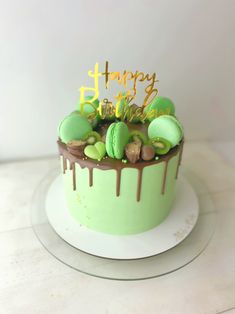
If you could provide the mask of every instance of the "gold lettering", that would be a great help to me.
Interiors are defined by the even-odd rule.
[[[110,80],[118,80],[119,82],[120,78],[120,72],[116,71],[117,72],[111,72],[110,75]]]
[[[94,79],[94,87],[83,87],[85,86],[80,87],[80,101],[82,104],[85,100],[85,92],[90,91],[94,93],[94,94],[93,98],[88,101],[92,102],[99,98],[99,83],[98,85],[99,77],[103,74],[99,73],[99,65],[97,62],[95,65],[94,72],[90,71],[88,71],[88,75]]]
[[[123,85],[126,89],[127,81],[128,80],[132,80],[133,78],[133,73],[125,70],[123,73],[122,79],[121,77],[118,82],[120,83],[118,84],[123,84]]]
[[[105,75],[105,88],[107,89],[108,88],[109,78],[109,74],[110,74],[108,70],[108,61],[106,61],[105,66],[105,72],[102,73],[102,75]]]
[[[146,107],[153,99],[158,93],[158,90],[156,89],[152,89],[146,96],[143,102],[143,103],[142,107]],[[155,95],[152,95],[153,94]]]
[[[142,122],[146,117],[148,115],[154,116],[155,115],[163,114],[163,112],[158,112],[144,113],[143,108],[149,104],[152,100],[158,93],[158,89],[154,87],[157,81],[156,73],[151,74],[138,71],[133,72],[125,70],[121,73],[120,71],[116,71],[112,72],[109,69],[109,64],[107,60],[105,63],[105,69],[103,73],[99,73],[99,64],[97,63],[95,64],[94,71],[88,71],[88,76],[93,78],[93,87],[88,87],[82,86],[80,89],[80,94],[81,112],[84,113],[85,112],[84,108],[86,105],[94,107],[94,111],[86,116],[94,117],[98,112],[103,119],[108,115],[116,115],[116,117],[123,119],[132,120],[135,118],[139,118]],[[99,97],[99,78],[102,74],[105,78],[105,86],[106,90],[109,87],[110,81],[116,81],[126,89],[128,81],[132,81],[132,87],[124,92],[126,93],[121,92],[115,97],[117,100],[116,107],[109,101],[105,98],[102,103],[101,101],[97,109],[92,103]],[[136,105],[132,107],[131,102],[135,97],[137,93],[137,83],[145,81],[149,82],[148,83],[144,90],[146,94],[142,106],[138,108]],[[85,101],[85,96],[86,92],[90,92],[94,95],[89,101]],[[127,105],[121,108],[121,102],[125,99]],[[170,110],[164,110],[164,112],[170,112]]]
[[[159,80],[156,79],[156,73],[153,73],[151,77],[149,73],[148,75],[147,73],[146,78],[148,81],[152,81],[151,84],[150,84],[145,88],[145,92],[147,93],[151,92],[154,87],[155,83]]]

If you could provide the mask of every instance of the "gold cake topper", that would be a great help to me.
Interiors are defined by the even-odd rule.
[[[88,115],[91,119],[98,112],[102,119],[109,116],[115,116],[123,120],[133,121],[135,118],[139,118],[143,122],[148,114],[148,116],[155,114],[156,116],[156,110],[153,112],[144,113],[144,109],[158,93],[158,89],[155,87],[155,83],[158,82],[156,73],[151,74],[138,71],[133,72],[125,70],[123,72],[117,71],[113,72],[109,70],[109,64],[106,60],[104,73],[99,71],[99,63],[97,62],[94,67],[94,71],[88,71],[88,76],[93,78],[93,87],[80,86],[80,96],[81,112],[83,111],[85,105],[89,105],[93,107],[95,111]],[[115,81],[125,89],[125,93],[120,92],[113,98],[117,99],[115,105],[106,98],[99,102],[98,109],[93,103],[98,99],[100,94],[99,89],[99,80],[103,75],[105,87],[107,90],[111,82]],[[148,84],[144,90],[146,95],[141,106],[131,103],[133,99],[135,99],[137,92],[137,82],[147,82]],[[86,93],[93,94],[93,96],[88,100],[86,100]],[[126,105],[121,111],[120,107],[123,103],[124,100]],[[127,86],[128,82],[132,84],[131,88],[127,90]]]

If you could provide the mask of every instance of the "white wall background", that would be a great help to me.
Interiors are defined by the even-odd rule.
[[[113,70],[119,69],[140,70],[157,73],[160,81],[158,86],[160,94],[169,96],[176,102],[177,114],[184,124],[187,139],[235,139],[235,1],[231,0],[140,0],[101,0],[97,1],[79,0],[1,0],[0,19],[0,156],[1,160],[45,155],[56,153],[56,128],[58,123],[65,115],[74,110],[79,95],[78,88],[87,81],[87,72],[97,60],[102,65],[108,59]]]

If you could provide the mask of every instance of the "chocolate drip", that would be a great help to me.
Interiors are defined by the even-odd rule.
[[[73,184],[73,189],[75,192],[76,188],[76,168],[75,163],[72,163],[72,170]]]
[[[120,194],[121,176],[121,172],[123,168],[133,168],[138,170],[137,195],[137,201],[140,201],[142,181],[142,172],[145,167],[160,163],[165,162],[165,167],[163,175],[162,185],[162,189],[161,193],[163,194],[165,193],[165,189],[167,173],[167,169],[169,160],[175,156],[180,152],[179,156],[176,177],[178,173],[178,168],[180,164],[182,156],[183,146],[183,141],[178,145],[170,150],[168,154],[161,156],[158,160],[146,161],[140,161],[134,164],[130,163],[123,163],[122,161],[109,158],[104,158],[101,163],[96,163],[98,162],[88,158],[84,158],[78,157],[69,153],[65,144],[58,140],[59,151],[63,158],[63,172],[67,171],[67,158],[70,162],[70,168],[73,173],[73,190],[76,190],[76,183],[75,164],[79,164],[80,168],[89,168],[89,186],[93,186],[93,169],[95,168],[105,170],[116,170],[116,195],[119,196]]]
[[[116,196],[119,196],[120,195],[120,191],[121,177],[121,170],[123,170],[119,168],[117,169],[116,170]]]
[[[93,168],[89,168],[88,171],[89,169],[89,185],[90,187],[93,186]]]
[[[142,176],[143,168],[139,168],[138,170],[138,174],[137,189],[137,202],[141,201],[140,200],[141,191],[142,181]]]
[[[166,160],[165,163],[163,178],[162,183],[162,189],[161,194],[164,194],[165,193],[165,189],[167,174],[168,164],[169,160]]]
[[[175,178],[177,179],[178,177],[179,167],[181,164],[182,159],[183,147],[184,143],[182,140],[182,142],[179,155],[177,167],[176,174]]]
[[[63,171],[64,175],[67,169],[67,160],[65,156],[63,156]]]

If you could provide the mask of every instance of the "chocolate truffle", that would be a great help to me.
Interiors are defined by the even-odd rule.
[[[144,145],[141,150],[141,157],[144,161],[148,161],[153,159],[155,155],[155,151],[154,148],[150,145]]]
[[[140,155],[141,147],[139,144],[140,143],[132,142],[128,144],[127,144],[125,148],[125,152],[128,159],[131,163],[135,163],[140,159]]]

